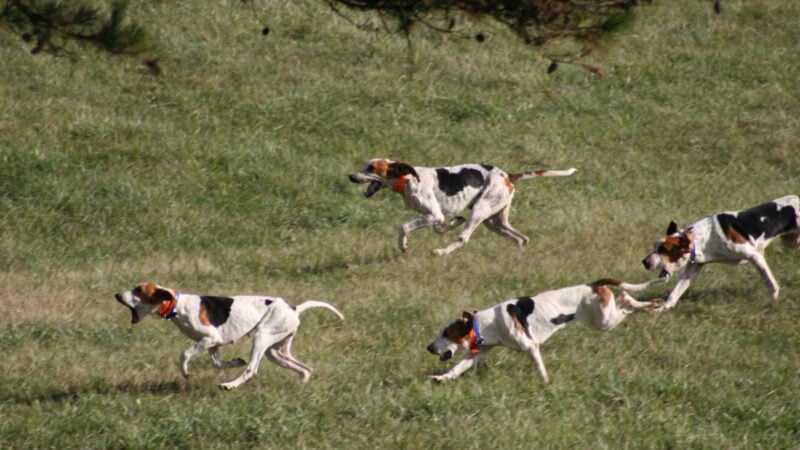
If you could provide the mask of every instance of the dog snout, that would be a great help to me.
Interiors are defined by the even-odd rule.
[[[649,258],[645,258],[641,261],[644,266],[646,270],[651,270],[651,266],[650,263]]]
[[[357,183],[357,180],[355,175],[354,174],[350,174],[348,177],[351,182],[356,183]]]
[[[117,292],[114,296],[117,301],[121,303],[123,303],[123,299],[122,294],[118,293]]]
[[[436,354],[433,343],[426,347],[428,348],[426,348],[428,352],[432,354]]]

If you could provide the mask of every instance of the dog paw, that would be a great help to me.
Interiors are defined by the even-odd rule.
[[[439,384],[441,384],[447,381],[448,379],[446,376],[442,375],[433,375],[429,377],[429,379]]]
[[[218,386],[221,390],[225,390],[228,391],[233,389],[236,387],[237,387],[233,382],[229,382],[227,383],[223,383],[218,385]]]
[[[670,308],[666,308],[666,301],[661,298],[655,298],[648,302],[647,310],[651,312],[662,312]]]

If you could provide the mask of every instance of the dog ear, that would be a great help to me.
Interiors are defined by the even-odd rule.
[[[139,292],[139,296],[142,302],[148,304],[157,304],[167,300],[171,300],[175,298],[172,292],[154,283],[144,283],[135,289]]]
[[[678,230],[678,225],[673,221],[671,221],[667,229],[666,235],[671,235],[677,232]]]
[[[465,323],[470,323],[471,325],[473,318],[473,314],[467,311],[463,311],[462,316],[460,320]]]
[[[388,173],[388,177],[393,178],[399,178],[405,175],[413,175],[419,182],[419,177],[415,170],[411,165],[401,162],[394,162],[390,164]]]

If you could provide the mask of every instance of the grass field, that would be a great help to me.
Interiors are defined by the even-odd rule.
[[[316,1],[134,2],[129,15],[148,25],[158,41],[163,77],[153,77],[138,62],[85,51],[69,57],[32,56],[19,38],[0,32],[0,347],[0,447],[5,448],[765,448],[800,447],[800,254],[776,244],[766,254],[783,291],[775,304],[753,267],[709,266],[674,309],[664,314],[634,314],[610,334],[579,325],[560,332],[542,347],[551,382],[543,385],[525,355],[500,350],[455,383],[437,386],[426,379],[451,367],[424,351],[441,326],[465,309],[479,309],[509,298],[613,276],[637,283],[652,277],[639,263],[672,219],[683,225],[716,211],[739,209],[800,190],[800,40],[800,2],[724,0],[722,14],[715,15],[709,1],[673,0],[642,8],[633,28],[587,60],[607,70],[606,79],[569,65],[547,75],[548,61],[491,23],[472,23],[470,33],[484,32],[486,42],[417,30],[412,65],[403,39],[359,30]],[[180,377],[176,358],[191,342],[158,317],[134,326],[112,295],[145,280],[201,294],[261,293],[282,296],[295,303],[312,298],[329,300],[346,314],[344,323],[322,310],[305,313],[294,353],[316,370],[309,383],[302,385],[294,374],[265,362],[258,376],[236,392],[219,392],[216,384],[235,378],[239,369],[217,371],[205,355],[195,360],[189,382]],[[390,190],[367,200],[346,178],[372,157],[388,157],[424,167],[483,161],[513,172],[543,168],[579,168],[573,177],[519,183],[510,221],[532,240],[523,250],[481,228],[466,247],[444,258],[429,253],[454,238],[423,230],[411,235],[408,254],[396,250],[396,227],[414,216]],[[249,341],[222,349],[224,357],[248,356]],[[641,298],[664,297],[673,284],[651,288]]]

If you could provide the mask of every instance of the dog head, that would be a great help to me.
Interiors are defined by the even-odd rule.
[[[660,278],[668,278],[674,273],[682,268],[691,260],[694,246],[694,233],[691,231],[680,230],[675,222],[670,222],[668,227],[666,236],[658,240],[655,245],[654,251],[644,258],[642,262],[646,269],[652,271],[660,270]]]
[[[467,311],[463,311],[462,317],[449,323],[443,327],[437,337],[426,349],[431,353],[440,356],[440,361],[445,361],[450,359],[458,352],[469,349],[469,334],[473,325],[473,315]]]
[[[164,303],[176,299],[174,291],[162,287],[153,283],[142,283],[129,291],[115,294],[115,299],[121,304],[129,308],[131,312],[131,323],[136,324],[147,315],[152,313],[159,309]]]
[[[413,175],[419,182],[419,177],[413,167],[405,163],[392,161],[387,159],[374,159],[367,162],[364,168],[358,172],[349,175],[349,180],[354,183],[370,183],[363,194],[368,198],[375,194],[380,189],[387,186],[392,186],[402,177],[406,175]]]

